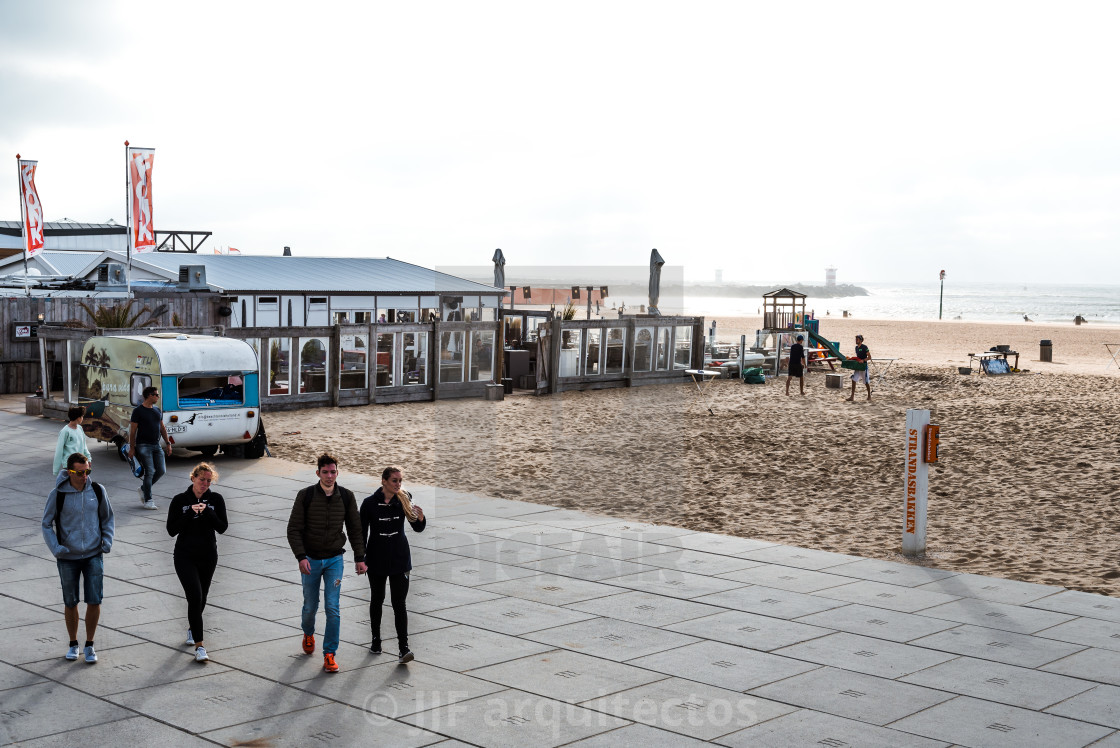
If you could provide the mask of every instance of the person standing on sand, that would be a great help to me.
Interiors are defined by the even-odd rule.
[[[367,578],[371,588],[370,619],[372,634],[371,653],[378,654],[382,652],[380,628],[386,583],[388,579],[398,641],[399,665],[415,659],[407,643],[407,616],[405,601],[409,585],[409,574],[412,568],[409,545],[404,533],[404,522],[406,518],[415,532],[423,532],[427,523],[423,510],[412,503],[410,494],[402,489],[402,471],[396,467],[386,467],[382,474],[382,487],[363,501],[360,511],[363,536],[366,548]]]
[[[169,535],[177,538],[173,553],[174,566],[187,600],[188,631],[186,645],[195,647],[195,661],[201,663],[207,662],[208,657],[204,644],[204,632],[202,614],[218,560],[216,534],[224,533],[229,526],[223,496],[210,490],[212,482],[218,478],[218,473],[209,463],[201,462],[190,472],[191,487],[173,498],[170,505],[166,524]]]
[[[323,640],[324,671],[333,673],[339,670],[335,657],[340,637],[340,595],[345,566],[343,557],[348,533],[355,560],[355,570],[358,575],[366,573],[365,546],[361,535],[362,527],[354,493],[336,483],[338,473],[337,460],[327,453],[318,457],[316,474],[320,481],[298,492],[292,508],[287,527],[287,540],[297,560],[302,577],[303,596],[302,623],[303,634],[302,649],[308,655],[315,651],[314,629],[321,587],[325,587],[326,626]]]
[[[803,343],[804,339],[804,335],[797,335],[796,342],[789,348],[788,373],[786,387],[786,396],[790,395],[790,385],[793,378],[798,377],[800,385],[800,394],[804,397],[805,391],[804,377],[807,365]]]
[[[67,477],[63,472],[70,454],[79,453],[85,456],[87,465],[91,467],[92,459],[87,445],[84,431],[81,426],[84,419],[85,411],[85,406],[73,406],[68,409],[68,424],[62,428],[58,436],[52,469],[53,474],[59,479]]]
[[[869,379],[869,369],[865,368],[863,371],[854,370],[851,376],[851,393],[847,401],[854,401],[855,394],[857,383],[861,381],[865,384],[867,393],[867,400],[871,401],[871,389]],[[854,359],[863,362],[869,366],[871,359],[870,353],[868,348],[864,343],[864,337],[856,334],[855,339],[856,344],[855,349],[855,355]]]

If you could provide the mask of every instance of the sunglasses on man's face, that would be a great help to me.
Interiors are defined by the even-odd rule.
[[[89,475],[92,471],[91,467],[86,469],[80,470],[68,469],[68,472],[77,475]]]

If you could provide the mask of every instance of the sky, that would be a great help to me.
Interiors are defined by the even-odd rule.
[[[37,184],[47,220],[125,221],[124,143],[156,149],[152,183],[156,229],[213,231],[207,245],[262,254],[389,256],[429,267],[485,265],[501,246],[512,282],[519,266],[647,266],[652,247],[689,279],[753,282],[823,282],[825,266],[837,266],[839,282],[935,282],[942,268],[950,281],[1120,283],[1120,98],[1116,94],[1118,4],[1111,2],[611,2],[228,2],[0,0],[0,153],[38,160]],[[19,220],[16,164],[0,180],[0,219]]]

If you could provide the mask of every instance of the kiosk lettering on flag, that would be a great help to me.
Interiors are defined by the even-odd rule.
[[[153,224],[153,216],[151,174],[154,158],[154,149],[128,147],[128,171],[131,221],[129,227],[132,251],[141,252],[154,249],[156,245]]]
[[[25,250],[28,257],[44,249],[44,233],[43,212],[35,183],[35,173],[37,166],[37,161],[27,160],[18,160],[21,205],[22,231],[25,241]]]

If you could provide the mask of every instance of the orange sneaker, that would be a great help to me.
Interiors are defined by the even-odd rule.
[[[324,671],[332,673],[339,671],[339,667],[335,661],[335,657],[333,653],[324,653],[324,662],[323,667]]]
[[[314,635],[303,635],[302,645],[303,651],[307,654],[312,654],[315,649],[315,639]]]

